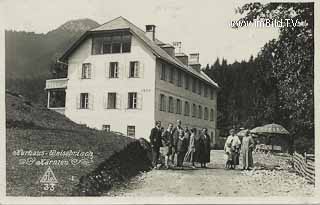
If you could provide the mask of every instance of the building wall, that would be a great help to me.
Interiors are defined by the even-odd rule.
[[[91,55],[92,39],[87,40],[68,58],[68,83],[66,91],[66,108],[65,112],[66,116],[77,123],[86,124],[90,127],[102,129],[102,125],[110,125],[111,131],[116,131],[127,135],[127,125],[134,125],[136,138],[141,137],[148,138],[150,130],[154,125],[154,115],[155,77],[155,56],[137,39],[132,36],[131,52],[127,53],[96,55]],[[120,94],[120,109],[106,109],[104,106],[104,97],[109,92],[115,92]],[[141,109],[134,110],[126,109],[128,92],[136,92],[142,96],[142,104]],[[139,61],[142,66],[142,78],[128,78],[129,65],[130,61]],[[111,79],[107,77],[106,66],[111,62],[119,62],[119,78],[115,79]],[[89,105],[91,98],[92,109],[77,109],[77,102],[81,93],[85,93],[89,92]],[[93,72],[91,79],[81,79],[81,73],[82,63],[91,63]]]
[[[208,134],[211,135],[212,133],[212,145],[216,144],[216,130],[217,108],[217,102],[216,104],[217,96],[217,90],[214,88],[213,99],[210,98],[210,94],[209,92],[208,97],[204,97],[203,93],[203,89],[201,97],[197,92],[193,94],[191,84],[191,80],[189,80],[189,90],[186,90],[184,86],[184,79],[183,77],[182,87],[178,87],[175,83],[173,84],[167,81],[160,80],[160,74],[163,61],[157,59],[156,66],[156,89],[155,93],[156,97],[155,112],[155,119],[161,121],[162,126],[166,127],[170,122],[175,124],[179,118],[182,122],[183,127],[187,126],[190,128],[197,128],[197,130],[204,128],[208,128]],[[192,104],[195,103],[198,109],[198,105],[202,106],[203,115],[201,120],[197,117],[192,117]],[[166,97],[167,111],[160,111],[160,94],[164,94]],[[168,97],[171,96],[174,98],[174,113],[168,113]],[[175,100],[178,98],[182,101],[182,114],[176,114]],[[188,101],[190,105],[190,115],[185,117],[184,112],[184,101]],[[204,121],[204,108],[208,106],[209,114],[209,119]],[[214,111],[213,120],[214,121],[210,121],[210,110],[212,107]],[[168,65],[165,66],[168,67]]]

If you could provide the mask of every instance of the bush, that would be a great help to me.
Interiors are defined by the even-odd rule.
[[[87,175],[80,178],[80,181],[73,193],[74,196],[98,196],[107,191],[116,183],[123,182],[127,180],[136,175],[142,171],[147,171],[151,169],[152,165],[152,160],[151,147],[149,143],[144,139],[140,139],[137,141],[135,141],[129,144],[122,150],[114,154],[108,159],[101,163],[97,169]]]

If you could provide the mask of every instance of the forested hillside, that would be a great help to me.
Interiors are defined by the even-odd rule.
[[[45,84],[45,80],[51,77],[50,74],[50,69],[55,60],[85,31],[90,29],[99,25],[97,22],[89,19],[82,19],[65,22],[66,23],[56,29],[44,34],[37,34],[33,32],[15,31],[5,31],[5,45],[6,85],[6,89],[23,94],[35,102],[45,102],[45,94],[44,90]]]
[[[314,152],[314,37],[314,12],[313,3],[305,3],[301,4],[295,3],[271,3],[263,5],[259,3],[251,3],[239,8],[238,12],[246,16],[242,19],[247,21],[262,20],[267,18],[275,20],[288,19],[299,22],[296,26],[291,25],[280,28],[280,33],[279,38],[267,42],[258,54],[256,58],[252,58],[247,62],[236,62],[229,65],[225,60],[219,61],[219,59],[212,65],[206,67],[206,73],[216,81],[217,81],[222,88],[218,97],[218,111],[222,114],[218,121],[218,127],[222,129],[222,133],[233,126],[251,128],[269,123],[277,123],[286,127],[290,132],[297,150],[310,152]]]

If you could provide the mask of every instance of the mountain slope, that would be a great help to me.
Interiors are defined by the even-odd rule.
[[[46,79],[50,78],[50,66],[57,58],[61,56],[66,49],[86,31],[99,25],[97,22],[89,19],[81,19],[69,21],[57,28],[45,34],[37,34],[33,32],[29,32],[5,31],[5,48],[6,54],[5,58],[6,72],[6,85],[7,89],[22,93],[34,101],[44,103],[45,98],[43,89],[44,89]]]

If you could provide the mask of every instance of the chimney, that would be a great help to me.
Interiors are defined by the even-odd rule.
[[[195,70],[199,72],[200,72],[201,66],[201,64],[199,62],[199,53],[191,53],[190,56],[189,66],[190,66]]]
[[[178,52],[175,53],[175,57],[185,65],[188,65],[188,56],[181,51],[182,49],[181,50],[182,45],[181,47],[182,43],[181,42],[175,41],[174,43],[173,41],[173,46],[174,46],[176,51]]]
[[[146,25],[146,33],[147,37],[153,41],[155,41],[155,27],[157,26],[153,25]]]
[[[187,55],[183,53],[176,53],[175,56],[177,59],[181,61],[184,65],[188,65],[188,55]]]
[[[175,54],[175,47],[169,44],[165,44],[160,47],[167,52],[170,56],[174,56]]]

